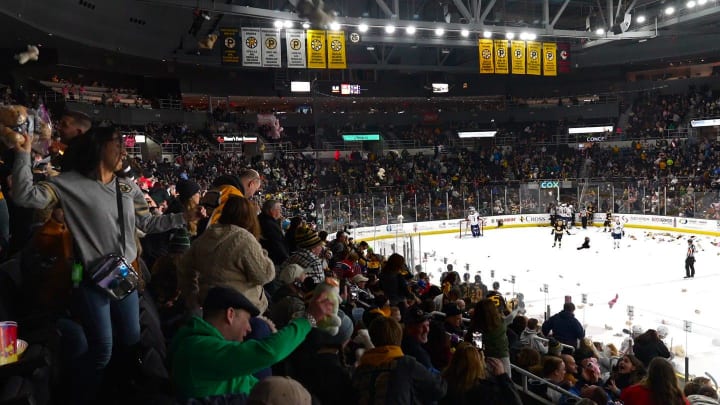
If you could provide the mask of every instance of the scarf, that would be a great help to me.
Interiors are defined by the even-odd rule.
[[[360,366],[365,366],[376,367],[390,362],[396,359],[404,356],[401,347],[392,345],[394,346],[383,346],[374,348],[366,351],[360,359]]]

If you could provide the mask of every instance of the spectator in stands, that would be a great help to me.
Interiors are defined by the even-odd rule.
[[[297,264],[304,268],[307,276],[317,283],[322,283],[325,279],[325,270],[322,262],[319,256],[324,246],[318,235],[318,233],[306,225],[297,229],[294,235],[298,250],[293,253],[281,266],[281,273],[289,264]]]
[[[304,222],[302,218],[298,216],[290,218],[290,223],[288,228],[285,234],[285,240],[288,250],[290,254],[294,253],[297,249],[297,246],[295,236],[295,231],[302,226]],[[323,241],[323,247],[324,245],[324,240],[322,239],[320,240]]]
[[[138,249],[134,236],[136,227],[147,233],[160,232],[184,226],[186,222],[197,218],[197,213],[191,212],[166,216],[154,216],[150,214],[142,193],[134,182],[119,178],[114,174],[122,169],[125,153],[122,135],[112,127],[95,128],[79,137],[71,144],[75,161],[70,162],[72,170],[33,185],[30,164],[31,138],[27,135],[15,146],[16,158],[13,173],[13,196],[16,203],[24,207],[40,209],[60,203],[64,210],[64,219],[73,235],[75,246],[85,271],[89,276],[106,255],[118,252],[118,237],[123,231],[125,244],[119,248],[123,255],[130,263],[136,259]],[[134,292],[121,301],[113,301],[91,282],[81,283],[73,295],[77,302],[77,311],[74,315],[81,319],[87,338],[87,353],[75,365],[77,378],[84,383],[80,398],[92,401],[97,393],[104,370],[110,359],[114,343],[126,368],[124,375],[132,375],[130,368],[135,366],[140,336],[138,293]],[[107,208],[118,206],[118,198],[122,199],[125,229],[120,229],[116,210]],[[111,312],[123,316],[111,316]]]
[[[66,110],[62,115],[58,123],[57,131],[61,142],[67,146],[69,146],[72,140],[88,131],[91,128],[92,124],[90,117],[83,113],[78,111]]]
[[[186,326],[179,331],[170,348],[172,375],[176,391],[181,399],[216,397],[242,397],[247,395],[258,381],[252,374],[262,369],[269,367],[285,358],[302,343],[312,328],[316,319],[323,319],[333,311],[333,305],[325,293],[312,298],[306,310],[306,317],[299,317],[273,335],[261,340],[244,340],[252,330],[250,320],[261,312],[242,294],[233,288],[221,286],[210,289],[203,304],[203,318],[193,317]]]
[[[687,390],[688,386],[686,383],[686,387],[684,389],[684,393],[691,405],[718,405],[718,394],[714,387],[710,387],[705,385],[698,386],[693,394],[689,394]],[[694,383],[687,383],[690,384]]]
[[[332,269],[336,262],[341,260],[340,257],[342,257],[342,253],[349,250],[348,243],[348,234],[343,230],[337,232],[334,240],[329,243],[327,247],[329,248],[333,255],[331,260],[329,264]]]
[[[277,327],[283,327],[289,323],[293,316],[304,308],[304,294],[307,289],[304,284],[306,276],[305,269],[296,264],[290,264],[281,271],[278,277],[278,281],[280,285],[279,289],[271,296],[272,300],[270,307],[270,317]]]
[[[466,336],[466,341],[471,341],[474,332],[478,332],[482,333],[482,337],[483,349],[486,356],[496,358],[503,361],[504,368],[508,375],[512,376],[510,364],[509,351],[509,344],[507,334],[507,325],[494,301],[487,299],[483,299],[475,305],[474,310]]]
[[[671,358],[671,354],[668,349],[659,337],[654,329],[649,329],[634,340],[633,351],[636,357],[644,364],[649,366],[650,363],[653,358],[658,357],[669,359]]]
[[[274,265],[258,241],[259,229],[254,203],[242,197],[231,196],[226,203],[218,223],[209,227],[202,235],[195,240],[181,262],[179,278],[182,292],[187,307],[192,311],[197,310],[211,287],[224,285],[231,286],[239,291],[263,313],[268,308],[268,302],[262,286],[271,281],[275,276]]]
[[[289,257],[289,251],[284,239],[283,232],[280,223],[282,216],[282,203],[273,199],[269,199],[264,202],[258,218],[261,230],[261,237],[260,242],[263,247],[268,251],[268,255],[278,269],[281,264]]]
[[[528,346],[533,348],[543,355],[548,353],[548,349],[547,340],[539,335],[540,330],[539,323],[538,319],[534,318],[530,318],[527,322],[527,326],[521,334],[520,339],[520,343],[524,346]]]
[[[404,353],[415,358],[422,365],[429,369],[433,369],[432,360],[427,350],[423,347],[428,341],[428,335],[430,331],[430,315],[425,313],[420,307],[416,306],[407,309],[402,318],[404,328],[401,345]]]
[[[566,372],[565,376],[564,381],[561,385],[563,388],[567,389],[575,385],[577,381],[578,369],[577,363],[575,359],[572,355],[568,354],[561,354],[560,357],[563,361],[565,365]]]
[[[553,356],[547,356],[543,359],[542,368],[542,377],[551,383],[558,386],[563,387],[564,385],[566,370],[564,361],[560,358]],[[558,403],[562,395],[559,391],[547,388],[545,393],[545,397],[554,403]]]
[[[665,404],[674,405],[690,405],[689,401],[684,395],[680,387],[672,364],[665,359],[657,357],[650,361],[647,377],[639,383],[626,388],[622,392],[620,398],[625,405]]]
[[[390,306],[401,306],[401,311],[404,307],[404,298],[408,289],[406,280],[401,273],[406,265],[404,256],[394,253],[388,257],[386,263],[382,266],[379,278],[379,283],[382,290],[390,301]]]
[[[367,405],[380,403],[395,404],[402,404],[421,403],[428,404],[438,401],[446,394],[446,384],[438,375],[434,375],[413,357],[404,353],[400,346],[403,336],[401,327],[396,320],[382,316],[377,316],[370,324],[368,330],[371,341],[375,347],[368,350],[364,353],[353,376],[353,384],[358,395],[358,404]]]
[[[310,392],[299,382],[288,377],[277,377],[273,376],[264,379],[256,384],[251,391],[247,401],[248,404],[264,405],[277,405],[287,403],[297,405],[312,405],[313,401]]]
[[[575,304],[568,302],[563,305],[563,311],[551,316],[548,320],[543,323],[541,330],[545,336],[552,336],[561,343],[577,348],[580,340],[585,337],[585,333],[584,329],[578,320],[574,317]]]
[[[446,397],[439,403],[448,405],[483,404],[494,404],[521,405],[522,402],[512,382],[506,372],[502,361],[495,358],[485,358],[482,351],[480,351],[471,344],[466,342],[461,342],[457,347],[448,367],[443,371],[443,376],[448,384],[448,391]],[[492,376],[488,375],[488,368]]]
[[[619,361],[616,368],[612,373],[606,384],[606,388],[613,396],[613,398],[620,398],[622,390],[632,385],[639,383],[646,374],[645,368],[642,362],[633,355],[624,355]]]

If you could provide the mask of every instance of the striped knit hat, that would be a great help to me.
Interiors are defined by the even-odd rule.
[[[323,243],[319,237],[317,232],[306,226],[297,228],[295,235],[295,241],[298,248],[310,249]]]

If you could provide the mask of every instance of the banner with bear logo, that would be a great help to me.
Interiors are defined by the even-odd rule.
[[[495,52],[495,74],[509,74],[508,57],[508,40],[494,40]]]
[[[326,58],[327,54],[325,50],[326,42],[326,32],[323,30],[306,30],[307,40],[307,68],[324,69],[327,67]]]
[[[262,54],[260,40],[261,42],[261,37],[260,30],[251,28],[241,28],[242,38],[242,65],[246,67],[262,67],[262,62],[261,58]]]
[[[282,65],[282,58],[281,54],[279,30],[265,29],[261,31],[262,45],[262,67],[271,67],[280,68]]]
[[[512,59],[511,66],[512,74],[517,75],[517,74],[522,75],[526,74],[525,65],[525,59],[526,45],[525,41],[517,40],[511,41],[512,55]]]
[[[289,68],[306,68],[305,34],[304,30],[298,29],[286,29],[286,42],[287,66]]]
[[[328,31],[327,35],[328,69],[347,69],[345,41],[345,31]]]
[[[480,74],[492,74],[495,72],[494,68],[493,47],[493,43],[492,39],[478,39],[479,52],[479,56]]]
[[[527,75],[541,75],[541,57],[542,51],[540,42],[528,41],[526,53],[527,53]]]

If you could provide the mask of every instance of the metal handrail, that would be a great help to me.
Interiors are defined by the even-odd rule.
[[[519,373],[522,377],[522,383],[521,385],[514,383],[515,386],[525,394],[545,405],[553,405],[553,402],[532,392],[528,388],[528,379],[542,381],[546,387],[565,395],[570,398],[581,399],[578,395],[573,394],[559,386],[554,384],[547,380],[533,374],[515,365],[511,364],[512,373]]]

